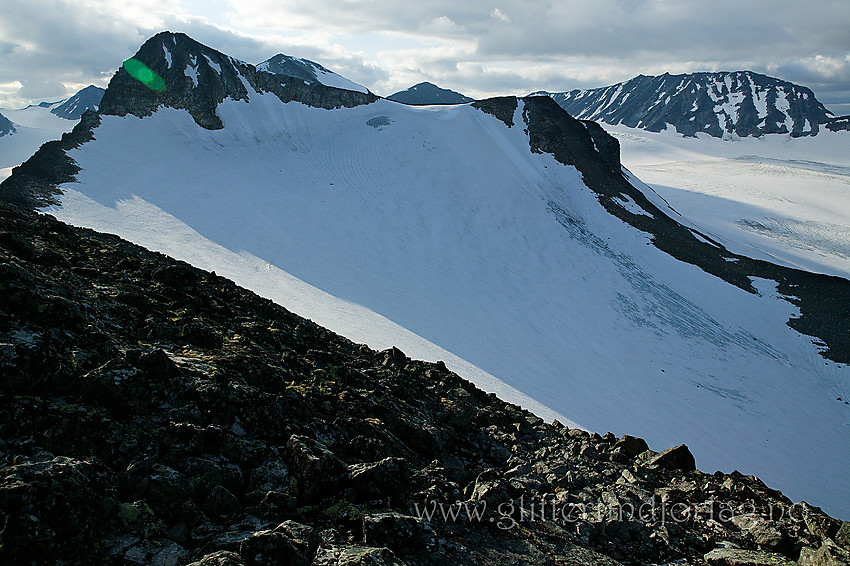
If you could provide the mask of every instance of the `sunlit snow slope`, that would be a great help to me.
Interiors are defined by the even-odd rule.
[[[225,100],[216,110],[224,129],[203,130],[186,111],[163,108],[146,118],[106,116],[94,132],[96,140],[69,152],[82,169],[51,213],[72,223],[115,232],[141,243],[190,230],[234,253],[247,254],[332,296],[363,307],[432,342],[590,429],[643,435],[656,450],[687,441],[702,469],[736,469],[759,476],[794,499],[804,498],[837,515],[850,516],[850,495],[843,480],[850,465],[850,410],[835,397],[849,397],[848,369],[822,359],[810,340],[785,325],[795,308],[775,296],[773,282],[754,281],[762,296],[748,293],[650,246],[648,236],[607,213],[573,167],[558,163],[550,154],[530,152],[520,101],[512,127],[473,107],[413,108],[383,100],[354,108],[329,110],[282,102],[272,94],[249,93],[248,101]],[[190,238],[175,238],[170,253],[210,269],[225,271]],[[242,279],[250,286],[264,287],[254,272]]]
[[[850,132],[821,131],[817,136],[796,138],[781,134],[723,140],[700,134],[696,137],[686,138],[670,130],[656,133],[620,126],[604,125],[605,129],[620,141],[623,164],[662,196],[693,225],[738,253],[808,270],[850,278]]]

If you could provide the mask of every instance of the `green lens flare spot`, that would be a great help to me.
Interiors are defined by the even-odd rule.
[[[123,64],[123,68],[134,78],[152,90],[157,92],[161,92],[165,90],[166,86],[164,79],[142,62],[134,58],[129,58]]]

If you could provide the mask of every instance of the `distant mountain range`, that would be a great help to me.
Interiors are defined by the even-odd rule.
[[[53,102],[45,101],[25,107],[28,108],[38,108],[49,109],[50,113],[62,118],[69,120],[79,120],[83,113],[87,110],[97,111],[105,89],[92,85],[82,89],[72,96],[68,98]]]
[[[434,84],[429,82],[422,82],[405,90],[397,92],[387,97],[390,100],[411,105],[457,104],[472,102],[473,99],[455,91],[441,88]]]
[[[578,118],[658,132],[672,126],[679,133],[688,136],[704,133],[716,137],[731,136],[758,136],[771,133],[787,133],[794,137],[816,135],[822,127],[832,130],[848,130],[848,117],[836,117],[820,103],[809,88],[749,71],[738,71],[650,76],[640,75],[628,81],[601,88],[554,93],[538,92],[551,96],[560,106]]]

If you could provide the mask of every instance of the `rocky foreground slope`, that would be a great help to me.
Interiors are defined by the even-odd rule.
[[[438,363],[415,362],[396,349],[376,352],[333,334],[224,279],[122,241],[0,203],[0,564],[364,564],[708,564],[846,564],[850,558],[850,523],[835,520],[804,503],[795,504],[750,475],[699,472],[684,445],[656,453],[638,438],[591,434],[540,419],[479,390]]]

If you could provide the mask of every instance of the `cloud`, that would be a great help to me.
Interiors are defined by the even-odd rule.
[[[59,99],[64,96],[66,92],[65,86],[59,81],[47,79],[24,79],[18,92],[21,97],[26,98],[31,98],[38,97]]]
[[[492,12],[490,13],[490,17],[495,20],[499,20],[503,22],[511,22],[510,18],[498,8],[494,8]]]
[[[812,0],[802,3],[767,0],[596,0],[512,0],[495,5],[487,0],[427,0],[411,3],[382,0],[180,0],[167,3],[156,0],[132,0],[120,3],[103,0],[7,0],[0,15],[0,74],[7,83],[21,84],[16,93],[0,88],[0,107],[8,100],[53,96],[57,85],[104,84],[123,60],[133,54],[145,39],[162,30],[183,31],[199,41],[242,60],[257,63],[279,52],[312,59],[384,95],[425,79],[476,96],[602,86],[644,73],[750,69],[811,86],[817,95],[841,105],[850,90],[850,38],[846,0]]]

